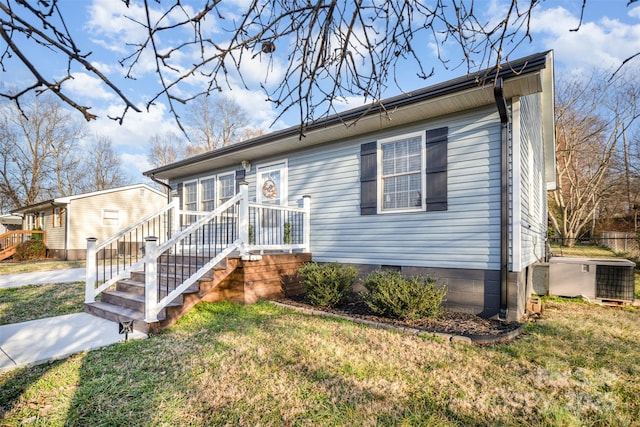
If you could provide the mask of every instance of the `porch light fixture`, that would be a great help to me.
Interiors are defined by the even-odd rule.
[[[248,173],[251,169],[251,162],[247,160],[243,160],[241,163],[241,165],[245,171],[246,172]]]

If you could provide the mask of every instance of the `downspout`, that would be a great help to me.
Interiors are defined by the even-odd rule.
[[[496,80],[494,88],[494,95],[501,122],[501,198],[500,245],[500,307],[498,319],[503,321],[507,320],[508,314],[508,272],[509,250],[509,135],[508,131],[509,119],[506,100],[503,91],[503,79],[499,77]]]
[[[70,206],[70,202],[64,205],[64,256],[65,260],[69,261],[69,235],[70,221],[69,216]],[[62,215],[63,213],[62,209],[60,215]],[[85,258],[86,260],[86,253]]]
[[[149,175],[148,177],[154,182],[166,188],[167,190],[167,203],[171,203],[171,197],[172,187],[168,184],[158,179],[153,175]]]

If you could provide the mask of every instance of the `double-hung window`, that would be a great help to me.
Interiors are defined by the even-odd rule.
[[[183,198],[183,206],[184,210],[191,211],[197,211],[197,195],[198,181],[192,181],[184,183]]]
[[[200,212],[212,211],[228,200],[235,196],[236,192],[236,177],[234,172],[204,177],[184,182],[182,193],[182,206],[185,211],[202,211]],[[195,216],[190,220],[196,220]]]
[[[215,177],[210,177],[200,180],[201,196],[201,211],[213,211],[216,205],[215,196]]]
[[[419,132],[409,133],[366,143],[360,144],[360,215],[423,211],[431,212],[448,210],[448,157],[449,131],[447,126]]]
[[[409,134],[394,138],[379,140],[379,151],[381,170],[380,178],[381,204],[381,211],[396,211],[423,210],[423,202],[425,175],[424,159],[425,155],[425,139],[423,131],[422,133]]]
[[[235,173],[229,173],[231,174],[221,175],[218,177],[219,187],[219,202],[218,206],[222,204],[233,197],[236,193],[235,188]]]

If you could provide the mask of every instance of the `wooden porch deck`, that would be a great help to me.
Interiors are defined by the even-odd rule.
[[[0,235],[0,261],[7,259],[14,255],[18,246],[20,244],[33,238],[33,235],[41,235],[42,240],[46,247],[46,233],[42,230],[13,230]]]

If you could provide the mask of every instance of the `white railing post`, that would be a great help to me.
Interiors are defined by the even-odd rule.
[[[311,210],[311,195],[303,195],[303,207],[305,211],[303,215],[304,215],[303,226],[303,243],[305,247],[304,250],[306,252],[310,252],[310,232],[311,220],[310,216]]]
[[[158,238],[154,236],[149,236],[144,238],[145,242],[145,317],[145,321],[149,323],[158,321],[158,307],[157,270],[157,244]]]
[[[93,237],[87,238],[86,261],[85,293],[85,303],[91,303],[95,302],[95,287],[97,279],[96,245],[97,239]]]
[[[238,217],[239,227],[238,235],[241,247],[241,255],[246,255],[248,251],[247,247],[249,244],[249,215],[248,192],[248,183],[244,181],[239,184],[240,190],[239,219]]]
[[[171,229],[167,240],[172,237],[176,233],[178,233],[180,225],[180,208],[179,210],[180,204],[180,199],[177,193],[172,194],[172,204],[174,205],[173,212],[171,216],[172,220]]]

